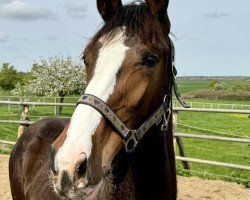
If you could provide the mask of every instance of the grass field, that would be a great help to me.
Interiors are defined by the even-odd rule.
[[[240,114],[207,113],[180,112],[178,114],[178,132],[189,133],[193,133],[233,137],[246,137],[250,138],[250,119],[248,115]],[[185,150],[188,157],[225,162],[250,166],[250,144],[241,144],[237,143],[213,141],[189,139],[183,139]],[[182,164],[178,160],[177,165],[177,170],[179,174],[187,176],[197,176],[205,178],[220,179],[237,182],[243,184],[248,187],[250,187],[250,171],[238,170],[199,164],[190,163],[192,167],[190,171],[183,170]],[[183,80],[179,82],[181,92],[189,92],[194,90],[207,88],[210,81]],[[41,118],[54,115],[54,107],[34,107],[30,106],[30,121],[35,121]],[[0,120],[3,119],[20,120],[20,106],[0,106]],[[0,139],[14,141],[16,141],[18,125],[0,124]],[[250,105],[250,101],[215,100],[201,99],[188,99],[187,102],[210,103],[219,104]],[[73,107],[64,107],[62,117],[70,117],[74,109]],[[29,101],[38,101],[55,102],[55,98],[43,98],[31,97]],[[77,97],[73,98],[65,99],[65,102],[75,103],[77,101]],[[5,148],[1,153],[10,153]],[[228,84],[232,84],[230,81]]]
[[[190,79],[181,80],[183,79],[177,80],[181,92],[184,93],[193,91],[202,89],[206,89],[209,88],[209,84],[214,80],[218,80],[216,78],[213,78],[205,80],[193,79],[194,80]],[[226,78],[224,79],[220,79],[219,82],[222,82],[226,84],[228,88],[229,88],[235,85],[250,85],[250,78],[248,79],[243,79],[229,80]]]
[[[178,132],[193,133],[232,137],[246,137],[250,138],[250,120],[249,115],[236,114],[210,113],[178,112]],[[183,139],[185,150],[188,157],[238,164],[250,166],[250,144],[243,144],[226,142],[203,140],[187,139]],[[180,161],[177,161],[177,167],[178,173],[184,175],[189,176],[196,175],[204,178],[219,179],[230,181],[234,181],[243,184],[248,187],[250,187],[250,171],[237,170],[200,164],[190,163],[191,167],[191,171],[184,170]],[[194,106],[209,108],[225,108],[250,109],[250,100],[240,101],[224,100],[206,99],[202,99],[188,99],[186,100]],[[178,82],[181,93],[185,93],[203,89],[209,89],[210,80],[179,80]],[[249,80],[221,80],[227,84],[229,88],[237,84],[250,84]],[[243,105],[245,106],[238,106]]]
[[[178,115],[178,132],[193,133],[231,137],[250,137],[250,125],[248,115],[213,113],[203,113],[181,112]],[[217,161],[250,166],[250,148],[249,144],[244,144],[228,142],[202,140],[188,139],[183,139],[185,150],[188,157]],[[207,178],[230,180],[238,182],[250,187],[250,171],[237,170],[226,168],[191,163],[191,171],[187,171],[183,170],[181,163],[178,161],[178,171],[180,174],[191,175],[196,175]],[[193,126],[191,128],[187,126]]]

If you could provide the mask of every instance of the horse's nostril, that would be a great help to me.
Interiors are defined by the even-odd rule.
[[[55,168],[54,165],[51,165],[51,170],[55,176],[56,174],[57,176],[58,172]]]
[[[50,168],[53,173],[53,175],[57,175],[58,173],[58,172],[55,167],[54,161],[53,160],[50,164]]]
[[[79,176],[84,175],[85,171],[86,171],[87,163],[87,158],[85,158],[77,168],[78,172],[77,170],[77,173]]]
[[[58,173],[58,172],[55,167],[55,152],[53,149],[50,155],[50,168],[54,175],[57,175]]]

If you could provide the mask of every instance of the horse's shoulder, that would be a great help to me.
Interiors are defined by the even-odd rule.
[[[50,143],[54,141],[64,129],[68,121],[69,120],[65,120],[53,118],[44,118],[46,119],[42,119],[36,122],[27,128],[22,135],[19,140],[20,140],[26,143],[29,142],[36,142],[34,141],[41,142],[48,142]]]
[[[46,154],[46,150],[48,150],[53,142],[59,135],[62,132],[68,121],[66,120],[51,118],[45,118],[47,119],[42,119],[29,126],[24,132],[18,140],[12,152],[13,157],[14,155],[23,157],[24,154],[35,155],[37,155]]]
[[[38,121],[33,124],[25,131],[27,135],[32,136],[38,137],[40,139],[47,139],[51,138],[52,139],[56,139],[58,135],[62,132],[69,120],[66,120],[54,118],[46,118]]]
[[[37,195],[43,194],[30,186],[38,184],[43,185],[46,190],[51,193],[52,190],[46,184],[48,181],[49,160],[48,158],[50,154],[51,149],[51,145],[55,139],[59,136],[68,122],[68,120],[64,120],[51,118],[42,119],[29,126],[24,132],[18,140],[12,151],[10,159],[9,167],[10,175],[12,178],[10,181],[12,190],[17,192],[19,197],[25,196],[30,193],[37,192]],[[34,189],[30,189],[25,192],[23,187],[23,183],[30,183],[29,187]],[[35,176],[40,171],[45,172],[38,175],[40,176]]]

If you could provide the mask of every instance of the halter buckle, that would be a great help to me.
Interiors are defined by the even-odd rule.
[[[164,113],[163,118],[163,124],[161,126],[161,130],[162,132],[166,132],[168,130],[168,126],[171,114],[171,109],[169,108],[166,109],[168,110]],[[167,113],[167,117],[166,115]]]

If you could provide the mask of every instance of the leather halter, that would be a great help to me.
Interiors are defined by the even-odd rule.
[[[84,104],[92,107],[96,110],[107,120],[108,120],[117,131],[120,136],[123,140],[125,147],[126,151],[133,151],[139,142],[148,131],[153,125],[159,125],[162,121],[161,130],[163,132],[167,132],[168,128],[169,121],[172,113],[172,88],[173,88],[177,99],[183,107],[187,108],[191,107],[182,99],[177,86],[176,79],[177,72],[175,66],[175,52],[174,45],[169,37],[171,49],[171,70],[169,82],[167,91],[162,104],[158,108],[138,129],[134,130],[129,129],[119,118],[106,103],[99,98],[93,95],[89,94],[85,94],[81,96],[77,104]]]

